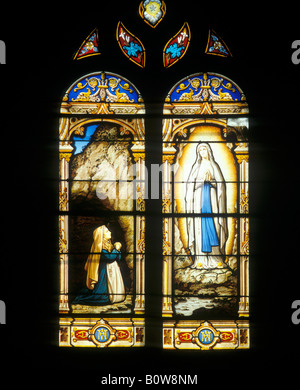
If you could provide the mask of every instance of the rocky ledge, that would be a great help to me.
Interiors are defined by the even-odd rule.
[[[221,296],[225,296],[236,295],[237,281],[237,274],[236,276],[237,266],[236,257],[232,257],[228,259],[225,267],[209,269],[199,268],[194,268],[191,266],[191,262],[187,257],[179,256],[175,260],[174,280],[175,294],[178,295],[183,295],[194,294],[202,296],[212,295]]]
[[[228,268],[205,269],[189,268],[191,267],[183,269],[179,269],[175,271],[175,281],[180,283],[187,284],[201,283],[202,285],[211,284],[223,284],[228,281],[231,276],[232,276],[233,272],[232,270]]]
[[[223,268],[207,269],[200,269],[188,267],[175,270],[174,281],[174,291],[175,295],[174,306],[176,314],[185,316],[196,315],[209,311],[209,316],[220,313],[230,314],[235,307],[236,303],[237,289],[237,277],[236,270],[228,266]]]
[[[72,312],[75,313],[79,313],[84,314],[82,313],[107,314],[114,314],[112,313],[124,314],[131,313],[132,311],[132,297],[131,295],[127,295],[124,301],[118,303],[110,304],[112,305],[95,306],[76,304],[72,304]]]

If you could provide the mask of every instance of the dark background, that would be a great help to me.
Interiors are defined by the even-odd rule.
[[[129,375],[143,378],[143,373],[169,373],[198,375],[198,381],[210,378],[234,381],[237,375],[244,374],[244,383],[258,378],[252,374],[261,371],[266,379],[282,376],[287,379],[295,377],[300,345],[299,338],[300,325],[292,325],[292,301],[299,299],[299,203],[298,199],[300,67],[291,63],[292,42],[300,38],[296,10],[289,4],[273,4],[271,8],[244,2],[229,6],[186,0],[182,3],[167,1],[167,12],[163,21],[153,30],[138,16],[138,0],[74,4],[18,5],[18,10],[8,4],[6,11],[7,24],[0,26],[0,39],[6,42],[8,63],[0,67],[1,135],[2,250],[0,265],[0,299],[6,303],[7,325],[0,325],[0,347],[2,371],[12,381],[31,384],[41,381],[57,383],[58,379],[77,383],[81,378],[87,386],[99,385],[102,375]],[[220,73],[230,78],[239,85],[246,95],[250,111],[250,237],[251,259],[250,273],[251,349],[246,351],[164,351],[160,348],[161,320],[157,310],[160,306],[161,264],[154,260],[147,266],[149,302],[147,316],[146,349],[58,349],[58,278],[59,272],[57,251],[58,147],[57,139],[59,106],[65,90],[77,79],[85,74],[103,70],[120,74],[132,82],[140,91],[149,110],[146,120],[147,138],[150,143],[147,164],[160,163],[160,143],[161,119],[158,114],[164,99],[173,85],[186,75],[206,71]],[[131,62],[121,52],[115,37],[116,26],[119,20],[142,41],[146,49],[146,66],[143,70]],[[192,39],[184,58],[168,69],[163,68],[162,54],[165,44],[182,26],[184,22],[189,22]],[[147,206],[151,213],[147,227],[148,259],[158,258],[161,233],[157,226],[160,208],[160,201],[149,200]],[[71,58],[86,37],[96,26],[99,30],[100,55],[74,62]],[[214,29],[224,40],[233,55],[230,59],[204,54],[210,28]],[[213,369],[218,375],[210,375]]]

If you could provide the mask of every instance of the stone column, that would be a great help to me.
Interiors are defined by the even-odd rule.
[[[249,316],[249,219],[248,215],[249,211],[249,204],[248,200],[249,192],[249,186],[248,182],[249,178],[249,166],[248,143],[240,143],[235,151],[239,167],[239,174],[240,186],[239,191],[240,197],[239,201],[240,213],[240,263],[240,292],[239,311],[238,309],[239,316]]]
[[[136,258],[136,294],[134,312],[137,314],[144,314],[145,310],[145,301],[144,297],[145,293],[145,217],[142,215],[136,215],[136,240],[135,244]],[[136,168],[136,188],[134,189],[136,196],[136,210],[140,212],[145,212],[145,197],[146,193],[145,178],[145,159],[144,142],[138,142],[132,146],[132,150]]]
[[[59,214],[59,248],[60,270],[60,284],[59,307],[60,313],[68,313],[70,309],[69,307],[68,290],[68,254],[69,244],[68,239],[69,235],[68,228],[68,215],[64,214]],[[67,142],[61,142],[59,152],[60,165],[59,200],[59,212],[65,212],[69,211],[69,184],[68,180],[69,176],[69,162],[72,155],[73,147]]]
[[[163,218],[163,281],[163,300],[162,315],[165,317],[170,317],[173,315],[172,298],[172,268],[173,270],[172,261],[173,261],[172,254],[173,231],[172,218],[165,217],[167,218]],[[171,148],[165,147],[163,153],[163,179],[162,210],[163,213],[172,213],[172,201],[173,197],[172,190],[172,163],[173,165],[176,150],[172,146]]]

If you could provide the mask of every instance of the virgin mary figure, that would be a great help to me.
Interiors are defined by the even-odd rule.
[[[196,159],[189,174],[186,186],[185,201],[186,213],[191,214],[196,214],[195,216],[186,218],[187,223],[186,227],[188,236],[188,251],[194,259],[193,268],[202,268],[207,269],[225,267],[224,261],[225,247],[228,236],[227,220],[224,215],[226,212],[226,187],[223,175],[219,166],[215,161],[212,150],[209,144],[205,143],[198,143],[196,150]]]
[[[120,302],[125,299],[125,289],[123,280],[119,265],[121,258],[121,243],[117,242],[113,246],[111,242],[111,232],[104,224],[95,229],[93,233],[93,238],[94,240],[84,268],[86,272],[86,285],[80,292],[73,302],[73,304],[94,305],[105,305]]]

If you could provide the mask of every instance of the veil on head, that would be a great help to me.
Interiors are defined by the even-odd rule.
[[[90,251],[90,255],[88,257],[84,268],[87,272],[86,285],[89,289],[93,289],[95,285],[98,281],[98,275],[99,265],[103,244],[103,240],[104,230],[106,227],[104,224],[94,230],[93,235],[94,240]]]
[[[188,183],[189,183],[195,180],[199,167],[202,161],[202,158],[200,152],[200,147],[206,147],[206,148],[208,152],[209,160],[212,166],[216,165],[211,147],[210,146],[208,143],[201,142],[197,145],[196,150],[196,157],[195,162],[194,162],[190,171],[188,179]],[[194,190],[190,188],[190,192]]]
[[[196,150],[196,161],[194,162],[201,162],[202,158],[200,154],[200,148],[204,146],[207,149],[209,158],[210,161],[213,162],[215,161],[214,158],[212,150],[209,144],[207,143],[201,142],[197,145]]]

